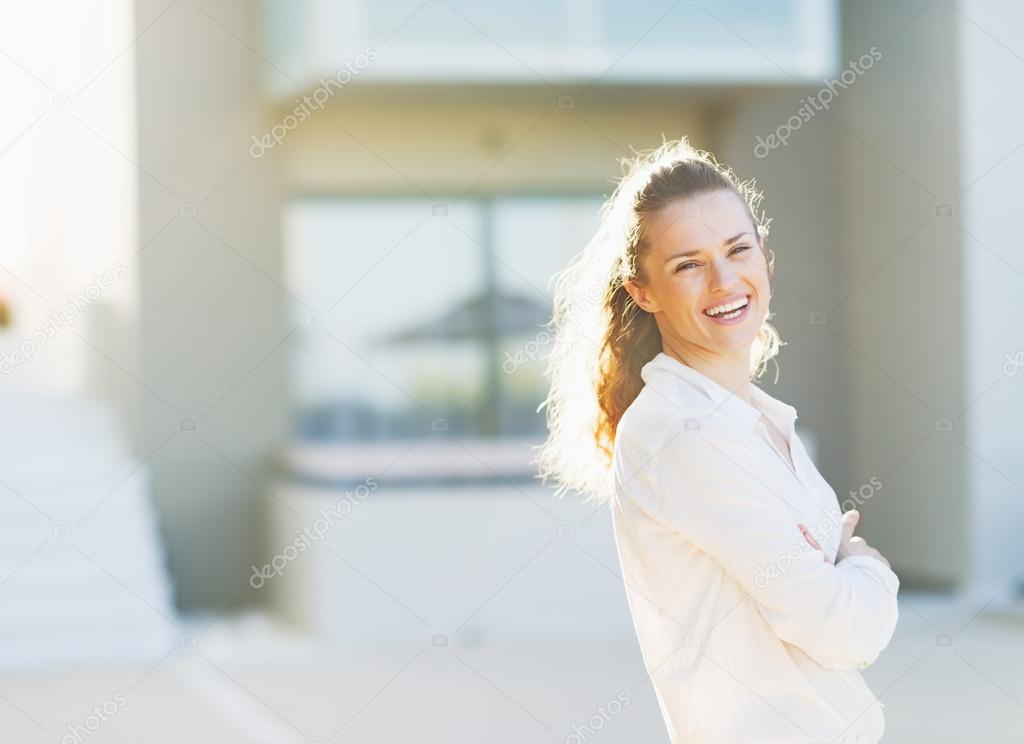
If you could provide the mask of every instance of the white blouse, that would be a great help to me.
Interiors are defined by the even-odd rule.
[[[883,704],[870,692],[859,671],[874,661],[891,640],[898,618],[898,576],[875,557],[853,556],[832,565],[809,544],[797,525],[803,522],[831,560],[835,560],[841,536],[841,513],[836,494],[815,468],[795,431],[796,410],[752,385],[754,407],[689,366],[661,352],[641,370],[645,386],[619,422],[613,454],[614,479],[613,526],[628,601],[643,657],[673,744],[811,744],[877,744],[884,730]],[[792,466],[770,440],[761,416],[765,414],[790,443]]]

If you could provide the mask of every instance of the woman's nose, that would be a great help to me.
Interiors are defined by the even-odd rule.
[[[736,275],[735,269],[728,261],[722,260],[712,262],[710,282],[711,282],[711,289],[729,288],[733,285]]]

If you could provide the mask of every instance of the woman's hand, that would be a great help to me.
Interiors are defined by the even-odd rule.
[[[887,568],[891,568],[887,559],[876,549],[872,547],[861,537],[854,537],[853,532],[859,520],[859,510],[850,510],[843,514],[842,521],[842,537],[837,556],[837,562],[851,556],[860,555],[866,555],[874,558],[884,563]]]
[[[886,558],[876,549],[872,547],[861,537],[854,537],[853,532],[859,520],[859,510],[850,510],[842,515],[842,536],[836,559],[837,563],[850,556],[865,555],[875,558],[885,564],[887,568],[891,568]],[[822,550],[824,560],[830,562],[827,556],[804,524],[800,523],[799,527],[805,538],[815,549]]]
[[[813,536],[808,529],[803,523],[799,523],[798,526],[808,543],[818,550],[822,551],[823,559],[827,562],[832,563],[824,552],[820,545]]]

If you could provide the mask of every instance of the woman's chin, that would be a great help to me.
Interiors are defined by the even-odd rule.
[[[750,349],[757,338],[757,332],[753,333],[736,328],[718,328],[709,341],[712,348],[724,353],[735,353]]]

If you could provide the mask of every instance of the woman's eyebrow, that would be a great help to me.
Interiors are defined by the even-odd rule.
[[[691,257],[700,253],[700,249],[696,249],[684,252],[678,252],[666,259],[665,263],[682,257]],[[744,231],[724,241],[723,240],[723,245],[730,245],[746,235],[753,235],[748,231]]]

